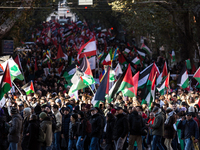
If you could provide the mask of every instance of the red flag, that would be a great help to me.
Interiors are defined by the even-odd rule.
[[[57,59],[64,57],[65,57],[65,56],[62,50],[61,46],[60,44],[58,50],[57,55]]]
[[[60,74],[62,72],[64,64],[63,64],[59,67],[58,72]]]
[[[196,68],[194,64],[192,65],[192,69],[191,73],[194,74],[196,72]]]

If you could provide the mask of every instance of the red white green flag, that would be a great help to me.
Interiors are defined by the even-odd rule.
[[[11,87],[12,89],[12,84],[10,72],[9,67],[9,63],[7,63],[4,74],[1,81],[0,97],[0,99],[1,101],[4,96],[4,94],[6,94],[9,90],[10,92]]]
[[[157,87],[157,89],[161,95],[164,95],[165,91],[165,89],[168,89],[169,88],[169,84],[170,72],[167,77],[165,77]]]
[[[162,73],[158,76],[156,83],[157,85],[160,84],[163,79],[167,77],[168,73],[167,67],[167,63],[165,61]]]
[[[152,53],[150,49],[143,43],[141,47],[141,49],[143,49],[149,54],[151,54]]]
[[[22,85],[22,89],[26,92],[26,95],[28,95],[32,93],[34,93],[34,89],[33,82],[32,81],[28,83],[23,86]]]
[[[195,73],[193,77],[198,81],[199,84],[200,82],[200,66],[197,71]]]

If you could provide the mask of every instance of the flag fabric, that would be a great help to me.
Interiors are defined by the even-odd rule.
[[[137,56],[133,58],[132,63],[136,64],[137,65],[141,64],[140,63],[140,60]]]
[[[191,64],[190,59],[187,59],[186,61],[186,65],[187,69],[191,69]]]
[[[84,57],[85,54],[87,57],[96,55],[96,52],[97,50],[95,37],[93,37],[93,38],[88,41],[88,42],[81,46],[80,50],[79,50],[77,58],[78,58],[78,61],[79,59]]]
[[[196,72],[196,68],[194,64],[192,65],[192,69],[191,73],[194,74]]]
[[[102,56],[99,58],[99,64],[102,64],[107,55],[108,54],[104,52],[105,53],[100,55]]]
[[[118,92],[124,90],[126,88],[130,88],[134,86],[134,84],[132,78],[132,73],[130,64],[129,63],[126,73],[126,75],[125,75],[123,80],[118,90]]]
[[[139,50],[137,50],[137,53],[143,58],[145,58],[146,55],[143,49]]]
[[[161,81],[162,82],[158,84],[157,89],[161,95],[164,95],[165,89],[168,89],[169,87],[169,82],[170,74],[167,75],[169,76],[167,76]]]
[[[171,53],[173,61],[174,63],[175,61],[175,53],[173,49],[172,51],[172,55]]]
[[[123,72],[123,73],[119,78],[114,84],[110,90],[109,89],[109,94],[107,95],[106,96],[107,101],[108,99],[108,103],[112,103],[111,102],[117,93],[120,86],[123,80],[126,73],[126,71]]]
[[[96,56],[94,56],[88,59],[90,66],[91,70],[97,69],[96,68]]]
[[[63,76],[67,82],[69,86],[70,85],[71,87],[72,83],[71,80],[76,71],[76,64],[75,63],[71,65],[64,70],[64,72]]]
[[[62,49],[61,45],[59,43],[59,47],[57,53],[57,59],[59,59],[63,57],[65,57],[65,56]]]
[[[141,49],[143,49],[149,54],[151,54],[152,53],[150,49],[143,43],[141,47]]]
[[[128,54],[132,51],[127,48],[125,48],[124,53],[128,55]]]
[[[198,82],[199,84],[200,82],[200,66],[196,72],[195,72],[193,76]]]
[[[117,58],[118,53],[116,52],[120,49],[117,47],[114,52],[113,55],[113,57],[112,57],[114,61],[116,57]]]
[[[18,66],[13,59],[14,58],[9,58],[9,59],[5,61],[5,62],[1,64],[2,68],[1,69],[5,70],[5,69],[7,65],[8,62],[9,64],[9,70],[11,77],[11,78],[13,82],[16,78],[20,80],[24,80],[24,77],[21,72]]]
[[[64,65],[63,63],[58,69],[58,74],[60,75],[63,69]]]
[[[108,69],[103,78],[102,82],[101,82],[99,87],[96,92],[91,102],[92,103],[94,107],[98,107],[99,106],[99,102],[101,101],[105,101],[105,95],[108,94],[109,90],[109,81],[110,67],[108,67]]]
[[[112,49],[111,49],[105,59],[102,64],[104,65],[108,65],[111,66],[112,62]]]
[[[19,56],[20,55],[17,55],[14,60],[15,62],[18,66],[21,71],[22,69],[21,62]]]
[[[2,77],[1,83],[0,96],[0,102],[3,98],[5,93],[6,94],[9,90],[10,92],[10,90],[12,87],[12,83],[10,71],[9,63],[7,63],[5,69],[5,71]]]
[[[155,75],[152,82],[151,91],[151,95],[149,100],[150,101],[146,100],[149,105],[150,108],[151,106],[151,104],[154,100],[155,102],[155,94],[156,84],[155,86],[156,78],[156,73]]]
[[[115,69],[114,68],[116,78],[118,79],[119,75],[121,75],[123,73],[121,67],[119,63],[118,63]]]
[[[95,83],[95,81],[93,77],[92,70],[91,72],[90,64],[86,56],[87,55],[85,55],[81,64],[79,68],[80,68],[80,69],[83,73],[81,77],[80,75],[81,80],[85,83],[83,84],[90,85]]]
[[[143,88],[145,84],[146,84],[150,73],[153,65],[153,63],[147,67],[142,71],[140,73],[138,84],[138,88]]]
[[[32,93],[34,93],[34,89],[33,82],[32,81],[28,83],[23,86],[22,85],[22,89],[26,92],[26,95],[28,95]]]
[[[122,65],[124,71],[125,69],[126,68],[127,68],[128,63],[125,58],[122,54],[119,54],[119,55],[118,59],[120,64]]]
[[[165,61],[162,73],[158,76],[156,83],[157,85],[161,83],[161,82],[168,74],[167,67],[167,63]]]
[[[110,82],[114,82],[115,80],[115,71],[111,69],[110,68],[109,81]]]
[[[125,96],[132,97],[136,97],[137,95],[137,90],[138,86],[139,74],[141,73],[137,72],[132,78],[134,85],[134,86],[130,88],[125,88],[122,92],[124,97]]]
[[[177,80],[177,85],[181,86],[183,89],[187,88],[189,85],[189,79],[187,70],[185,64],[183,68],[181,71],[179,76]]]

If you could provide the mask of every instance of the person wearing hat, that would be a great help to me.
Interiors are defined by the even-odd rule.
[[[40,126],[40,127],[46,135],[46,138],[44,143],[41,143],[41,148],[44,149],[50,149],[51,147],[53,135],[52,128],[52,122],[45,112],[41,112],[39,116],[39,120],[41,121]]]
[[[192,117],[192,112],[188,112],[186,115],[186,120],[185,117],[182,117],[182,118],[178,124],[177,128],[180,129],[181,129],[181,138],[183,138],[185,142],[185,150],[189,150],[194,149],[193,144],[193,142],[196,143],[198,142],[199,136],[199,129],[197,123]],[[192,137],[194,137],[194,141],[192,141]]]
[[[22,118],[20,114],[18,112],[17,108],[13,107],[12,107],[11,111],[12,121],[11,126],[9,130],[8,141],[10,143],[9,145],[9,149],[12,150],[17,150],[17,146],[20,138],[20,134],[22,127]]]
[[[86,120],[84,116],[84,113],[81,111],[79,111],[78,114],[78,124],[77,133],[78,137],[76,145],[76,149],[79,150],[84,150],[84,143],[86,136],[86,127],[87,123],[86,125]]]
[[[122,107],[118,107],[116,110],[116,120],[115,125],[113,131],[113,137],[116,150],[121,150],[123,147],[125,141],[128,134],[128,123],[127,116],[123,114],[123,110]]]
[[[153,140],[152,143],[152,150],[156,150],[157,148],[157,146],[160,150],[164,150],[164,148],[161,142],[161,139],[163,135],[164,131],[164,119],[161,109],[157,107],[154,107],[152,111],[155,115],[154,123],[152,124],[149,123],[145,125],[148,127],[151,127],[152,129]]]
[[[100,149],[99,146],[99,140],[101,135],[102,125],[102,120],[100,116],[97,112],[98,112],[96,108],[92,108],[91,111],[91,122],[92,128],[91,137],[90,150],[98,149],[96,150]]]
[[[69,125],[69,135],[68,150],[76,149],[75,148],[76,143],[76,139],[77,125],[78,124],[77,121],[78,117],[77,114],[72,114],[70,118],[71,121]]]
[[[69,112],[70,112],[69,108],[65,107],[64,109],[64,113],[62,117],[62,121],[61,136],[63,139],[64,137],[67,144],[67,148],[68,147],[69,135],[69,130],[70,116]]]

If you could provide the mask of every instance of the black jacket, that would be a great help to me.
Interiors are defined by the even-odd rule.
[[[77,122],[75,123],[70,122],[69,127],[69,139],[74,140],[74,136],[77,136],[77,125],[78,123]]]
[[[70,118],[70,114],[66,114],[68,115],[63,115],[62,120],[61,134],[63,134],[68,135],[69,133],[69,128]]]
[[[83,139],[85,137],[86,133],[86,120],[83,118],[82,117],[78,123],[77,134],[77,135],[82,137]]]
[[[111,144],[112,143],[113,133],[113,128],[115,124],[115,119],[114,118],[108,121],[107,122],[106,131],[105,136],[106,144]]]
[[[144,121],[142,117],[143,116],[138,115],[138,112],[137,111],[133,111],[129,116],[129,120],[130,130],[130,134],[133,135],[142,135],[142,130],[145,126]],[[135,123],[135,121],[139,121],[138,124],[140,121],[140,129],[136,128],[133,127]]]
[[[188,139],[186,138],[191,138],[191,136],[194,136],[196,140],[197,139],[199,138],[199,131],[197,123],[195,120],[192,119],[188,121],[187,120],[181,121],[180,119],[180,123],[179,121],[177,128],[180,129],[181,129],[181,138]]]
[[[98,114],[93,114],[95,115],[91,116],[91,122],[92,128],[91,137],[96,137],[100,138],[102,131],[102,120],[100,115]]]
[[[128,121],[125,115],[123,114],[119,114],[118,116],[117,114],[117,119],[116,119],[114,128],[113,133],[113,139],[116,140],[120,137],[123,138],[128,134]]]
[[[37,120],[34,120],[30,121],[27,131],[29,133],[28,140],[28,144],[27,142],[28,148],[30,150],[40,150],[40,143],[38,142],[39,132],[39,123],[38,125]]]

